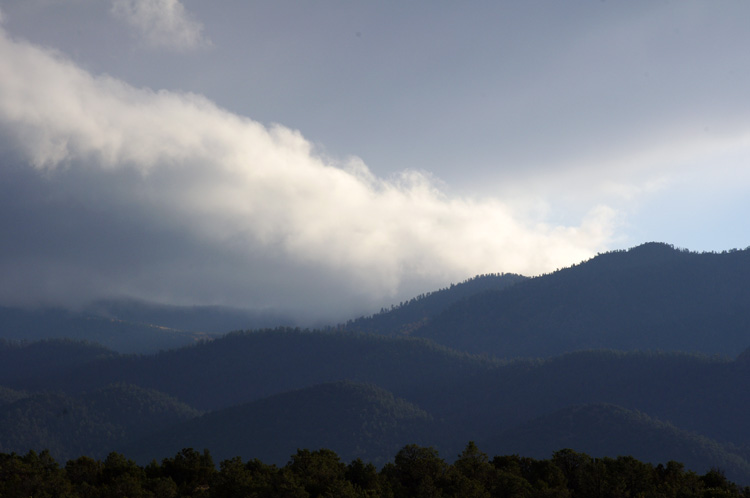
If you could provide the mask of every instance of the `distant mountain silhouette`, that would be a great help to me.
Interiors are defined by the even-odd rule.
[[[98,315],[87,312],[78,312],[56,308],[44,308],[32,309],[0,307],[0,340],[33,341],[48,339],[71,339],[97,343],[122,353],[150,353],[165,349],[178,348],[208,337],[205,333],[183,331],[156,324],[130,322],[116,318]]]
[[[214,334],[222,334],[233,331],[297,325],[292,317],[269,311],[253,311],[221,306],[184,306],[168,305],[130,299],[111,299],[94,302],[86,308],[86,312],[92,315],[138,324],[153,325],[181,331]]]
[[[659,350],[697,352],[735,356],[750,346],[750,250],[698,254],[676,249],[665,244],[649,243],[629,250],[606,253],[578,265],[546,275],[524,281],[503,290],[488,291],[457,302],[415,331],[415,335],[427,338],[455,349],[504,357],[547,357],[578,350],[608,348],[620,350]]]
[[[120,353],[148,354],[181,347],[233,331],[290,325],[295,322],[292,318],[269,312],[255,312],[219,306],[176,306],[122,299],[118,300],[100,300],[79,311],[50,307],[24,308],[0,307],[0,340],[33,341],[48,339],[70,339],[97,343]]]

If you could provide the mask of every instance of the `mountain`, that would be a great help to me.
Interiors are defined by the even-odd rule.
[[[680,429],[671,424],[660,421],[641,412],[607,404],[589,404],[568,407],[524,423],[493,438],[481,442],[480,446],[495,454],[520,454],[533,458],[547,458],[559,449],[568,448],[597,457],[607,456],[611,457],[627,455],[646,462],[665,463],[678,456],[686,467],[704,474],[713,468],[721,468],[728,478],[740,482],[750,482],[750,461],[730,446],[691,432]]]
[[[205,446],[223,457],[239,450],[236,440],[267,458],[287,458],[293,445],[334,445],[342,455],[386,455],[406,440],[440,448],[441,455],[456,455],[469,440],[490,441],[508,431],[521,430],[530,420],[574,419],[566,410],[572,407],[607,404],[668,423],[681,431],[710,440],[734,455],[750,456],[750,368],[744,354],[735,360],[684,353],[585,351],[542,360],[518,360],[502,362],[455,352],[419,339],[281,329],[268,331],[228,334],[222,338],[173,351],[144,356],[122,356],[94,346],[61,341],[12,346],[7,358],[15,358],[18,372],[4,371],[0,384],[24,397],[4,407],[38,406],[9,414],[6,424],[19,441],[54,443],[57,452],[71,454],[84,447],[58,434],[117,434],[100,438],[101,447],[89,447],[90,452],[112,450],[114,443],[142,460],[173,453],[183,445]],[[209,412],[199,419],[172,424],[160,434],[155,425],[139,419],[126,395],[122,410],[101,408],[117,405],[114,400],[96,406],[85,400],[113,383],[135,385]],[[681,438],[664,439],[659,453],[640,455],[640,459],[690,461],[686,448],[693,451]],[[120,428],[131,415],[139,426],[150,428],[136,437],[132,429],[102,430],[108,420]],[[614,415],[608,426],[615,433],[617,424],[624,424],[622,430],[646,430],[647,426],[630,427],[632,420]],[[586,450],[586,432],[573,433],[565,444]],[[716,461],[716,465],[728,466],[725,453],[713,452],[700,462]],[[67,409],[81,425],[67,426],[58,415]],[[55,368],[32,363],[32,359],[42,360],[60,357]],[[382,427],[390,438],[364,427]]]
[[[56,308],[39,308],[33,309],[0,307],[0,340],[27,341],[36,341],[46,339],[69,339],[92,342],[122,353],[148,353],[181,347],[209,337],[206,333],[177,330],[156,324],[130,322],[109,316],[105,316]]]
[[[31,449],[38,451],[48,449],[55,458],[65,460],[84,455],[101,458],[123,442],[198,416],[200,412],[162,393],[133,386],[115,385],[77,397],[54,393],[36,393],[0,406],[0,452],[13,452],[24,453]]]
[[[720,467],[748,484],[747,464],[750,459],[750,289],[750,252],[738,251],[716,254],[692,254],[663,244],[647,244],[630,250],[604,254],[570,268],[532,279],[506,275],[483,276],[325,331],[282,328],[235,332],[175,349],[139,354],[124,354],[94,343],[69,340],[0,341],[0,451],[48,446],[59,455],[96,454],[122,448],[143,461],[172,454],[185,445],[208,448],[221,458],[240,454],[281,463],[300,446],[331,446],[346,459],[356,457],[381,462],[407,441],[435,447],[444,455],[457,455],[470,439],[487,443],[495,453],[559,450],[558,444],[608,457],[630,452],[647,461],[681,460],[702,473],[707,465]],[[120,323],[111,318],[58,314],[56,319],[85,319],[92,323]],[[136,306],[131,317],[156,318]],[[153,330],[143,337],[158,337]]]
[[[118,354],[98,344],[66,339],[55,339],[32,342],[15,342],[0,339],[0,385],[10,382],[20,385],[27,379],[39,378],[43,384],[70,370],[86,366],[103,360],[119,358]]]
[[[71,356],[70,351],[87,350],[80,362],[51,370],[47,362],[54,353],[44,353],[50,343],[11,346],[4,355],[13,359],[13,368],[0,368],[0,385],[19,390],[56,390],[71,393],[87,392],[115,383],[133,384],[170,394],[199,409],[215,410],[259,399],[278,393],[323,383],[344,380],[375,384],[400,396],[406,396],[425,385],[439,385],[472,375],[496,364],[494,360],[456,352],[422,339],[396,338],[362,334],[315,332],[292,329],[277,329],[260,331],[231,333],[215,340],[202,342],[190,347],[140,356],[104,354],[100,357],[92,353],[91,346],[74,343],[60,343],[59,358]],[[0,347],[0,360],[4,351]]]
[[[186,447],[209,448],[213,456],[220,460],[240,456],[247,460],[257,458],[267,463],[282,465],[299,449],[333,449],[345,462],[359,458],[382,466],[403,445],[416,442],[427,445],[432,421],[428,414],[414,405],[376,386],[346,382],[324,384],[271,396],[264,399],[213,412],[171,428],[123,449],[124,453],[144,462],[154,458],[165,458]]]
[[[532,279],[514,274],[481,275],[445,289],[424,294],[370,316],[357,318],[326,330],[361,332],[392,336],[406,335],[425,338],[453,349],[504,358],[556,356],[570,351],[594,349],[686,351],[735,356],[750,345],[750,256],[750,249],[716,253],[693,253],[659,243],[649,243],[624,251],[607,252],[580,264]],[[69,338],[99,343],[118,352],[145,354],[184,346],[233,330],[263,327],[294,321],[290,317],[211,306],[177,307],[127,300],[96,302],[84,312],[49,309],[0,308],[0,339],[33,340],[48,338]]]
[[[78,311],[52,307],[18,308],[0,306],[0,340],[23,341],[35,341],[47,339],[69,339],[97,343],[115,351],[126,354],[146,354],[169,349],[175,349],[233,331],[295,324],[293,318],[282,314],[263,311],[251,311],[219,306],[174,306],[127,299],[114,300],[99,300]]]
[[[595,349],[683,351],[735,356],[750,346],[750,249],[718,253],[691,253],[665,244],[649,243],[629,250],[606,253],[575,266],[523,281],[503,290],[492,290],[471,296],[452,305],[416,330],[414,334],[458,350],[504,357],[550,357],[577,350]]]
[[[588,351],[573,353],[545,360],[515,361],[450,384],[426,387],[409,399],[431,413],[444,419],[459,440],[481,440],[522,424],[526,421],[576,405],[607,403],[642,412],[681,428],[722,442],[750,448],[750,427],[746,421],[750,419],[750,376],[745,364],[720,358],[675,353]]]
[[[450,306],[466,298],[480,294],[487,291],[501,291],[529,278],[514,274],[491,274],[480,275],[444,289],[420,295],[389,309],[382,308],[379,313],[351,320],[344,324],[338,326],[338,329],[386,335],[408,335],[423,326]]]

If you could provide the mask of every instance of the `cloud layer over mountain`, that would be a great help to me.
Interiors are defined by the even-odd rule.
[[[266,126],[220,107],[201,95],[134,87],[113,77],[89,72],[63,54],[12,37],[0,32],[0,142],[5,157],[0,165],[0,225],[4,235],[0,244],[0,301],[7,303],[41,302],[74,304],[105,295],[138,297],[178,303],[217,303],[248,307],[284,307],[307,311],[319,316],[344,313],[485,272],[511,271],[535,274],[587,258],[606,245],[614,223],[614,212],[603,206],[593,207],[576,226],[556,226],[512,208],[501,199],[461,197],[447,194],[429,174],[411,169],[389,177],[377,177],[358,157],[338,161],[324,156],[299,132],[280,125]],[[137,1],[114,3],[132,18],[140,15]]]

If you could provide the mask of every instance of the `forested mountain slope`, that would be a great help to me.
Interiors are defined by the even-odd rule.
[[[492,452],[499,449],[508,454],[521,454],[534,458],[544,458],[561,448],[574,448],[595,457],[627,455],[651,463],[665,462],[674,459],[676,455],[681,455],[681,462],[691,469],[704,469],[708,471],[712,466],[723,470],[728,477],[750,483],[750,462],[746,454],[731,445],[723,445],[704,436],[677,428],[672,424],[660,421],[641,412],[607,404],[588,404],[568,407],[526,422],[485,441],[480,441],[480,446]]]
[[[470,439],[486,443],[494,453],[559,450],[563,446],[613,457],[634,452],[645,461],[683,460],[699,473],[719,465],[740,482],[750,483],[750,284],[750,253],[694,254],[662,244],[648,244],[630,250],[605,254],[573,267],[533,279],[509,275],[479,277],[445,290],[425,295],[382,313],[321,332],[284,328],[231,333],[186,347],[144,355],[124,355],[95,344],[65,340],[18,343],[0,341],[0,413],[0,451],[23,451],[44,444],[62,455],[101,454],[123,447],[142,461],[171,454],[185,446],[205,446],[228,458],[234,453],[279,462],[300,446],[332,446],[344,456],[378,461],[408,442],[436,446],[444,456],[456,455]]]
[[[598,351],[574,353],[542,361],[516,361],[451,385],[427,387],[411,400],[432,413],[438,413],[454,427],[457,439],[481,439],[534,418],[575,405],[607,403],[642,412],[664,421],[669,421],[679,428],[695,432],[720,441],[750,447],[750,396],[750,370],[747,363],[687,354]],[[463,425],[461,420],[471,420],[471,424]]]
[[[119,358],[118,354],[98,344],[67,339],[46,340],[33,342],[22,342],[8,341],[0,339],[0,386],[8,381],[16,384],[23,383],[23,379],[41,378],[43,383],[73,369],[102,360]]]
[[[224,441],[227,454],[237,449],[235,441],[243,441],[259,455],[242,455],[271,459],[287,453],[291,444],[334,444],[347,455],[381,455],[386,443],[394,445],[411,440],[435,446],[445,455],[455,455],[468,440],[490,441],[532,420],[572,419],[566,410],[572,406],[609,404],[671,424],[661,436],[663,453],[640,456],[648,460],[689,460],[682,452],[695,446],[674,435],[672,428],[712,440],[706,447],[738,448],[727,452],[746,460],[750,446],[750,362],[746,353],[734,360],[690,354],[600,351],[579,352],[544,360],[517,360],[503,363],[451,351],[422,340],[355,334],[281,330],[233,334],[188,348],[141,357],[117,355],[97,347],[62,341],[11,347],[19,371],[3,369],[0,384],[8,388],[4,424],[10,432],[2,441],[15,441],[12,451],[23,452],[28,444],[48,443],[64,454],[82,450],[84,438],[70,438],[76,434],[98,434],[100,447],[87,446],[87,453],[112,451],[111,441],[133,450],[144,448],[139,458],[152,450],[166,454],[188,444],[199,445],[211,440]],[[132,432],[132,427],[159,428],[137,414],[159,413],[159,397],[166,394],[187,405],[213,412],[179,429],[170,425],[162,434]],[[632,440],[653,438],[653,424],[634,424],[618,412],[600,413],[602,427],[626,432]],[[137,411],[129,391],[106,390],[113,383],[125,383],[161,393],[145,400]],[[700,473],[729,459],[722,451],[701,456]],[[585,432],[570,430],[566,445],[578,449],[590,443]],[[555,430],[518,432],[538,436],[528,441],[530,446],[544,444],[537,437],[547,434],[550,447],[558,443]],[[56,346],[61,359],[54,368],[31,362],[50,358]],[[92,403],[105,392],[112,393],[105,403]],[[263,448],[250,444],[255,439],[265,441]],[[341,441],[358,442],[348,447]],[[744,462],[734,466],[742,472]]]
[[[459,350],[505,357],[547,357],[578,350],[608,348],[622,350],[656,350],[697,352],[735,356],[750,345],[750,249],[720,253],[693,253],[676,249],[665,244],[649,243],[629,250],[606,253],[578,265],[546,275],[524,281],[503,290],[484,292],[459,301],[418,329],[415,334]]]
[[[35,363],[35,359],[48,357],[37,353],[38,345],[17,346],[12,350],[16,368],[0,369],[0,384],[15,389],[52,389],[73,393],[93,390],[115,383],[134,384],[170,394],[200,409],[213,410],[251,401],[282,392],[322,383],[343,380],[372,383],[392,391],[399,396],[406,396],[426,384],[438,385],[469,376],[497,365],[496,361],[453,351],[421,339],[402,339],[362,334],[311,332],[292,328],[228,334],[218,339],[179,349],[145,356],[86,356],[80,363],[54,370],[54,375],[45,375],[45,365]],[[87,346],[61,343],[61,352]]]
[[[134,386],[118,385],[101,389],[82,396],[69,396],[64,394],[43,392],[26,396],[0,406],[0,452],[19,452],[49,450],[55,458],[70,459],[85,455],[101,458],[124,442],[198,416],[200,412],[175,399],[158,392]]]
[[[477,276],[450,287],[418,296],[387,309],[381,309],[379,313],[351,320],[337,327],[340,329],[386,335],[408,335],[428,323],[433,318],[453,304],[469,297],[477,295],[487,291],[500,291],[529,278],[520,275],[512,274],[491,274]]]
[[[428,444],[434,435],[432,416],[414,405],[376,386],[343,382],[335,382],[275,395],[264,399],[217,411],[175,426],[125,447],[122,451],[143,462],[167,457],[185,447],[210,448],[215,457],[222,459],[241,456],[247,459],[259,458],[266,462],[281,465],[299,448],[317,449],[324,448],[335,450],[346,462],[359,458],[382,466],[400,448],[409,443]]]

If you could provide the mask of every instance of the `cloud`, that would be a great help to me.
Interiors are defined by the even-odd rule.
[[[208,45],[210,41],[203,35],[203,25],[192,19],[179,0],[112,0],[111,12],[117,17],[123,20],[145,38],[146,42],[153,47],[164,48],[181,51],[193,49]]]
[[[536,274],[578,262],[607,247],[617,215],[605,206],[594,207],[577,226],[558,226],[519,212],[498,199],[448,196],[425,172],[405,171],[391,178],[378,178],[357,157],[339,161],[323,158],[299,132],[280,125],[266,126],[221,108],[200,95],[136,88],[112,77],[92,75],[58,53],[15,40],[0,31],[0,143],[5,159],[0,165],[2,192],[0,224],[6,240],[0,244],[0,301],[83,301],[107,295],[123,295],[181,303],[215,303],[239,306],[288,308],[328,317],[427,290],[478,274],[503,271]]]

